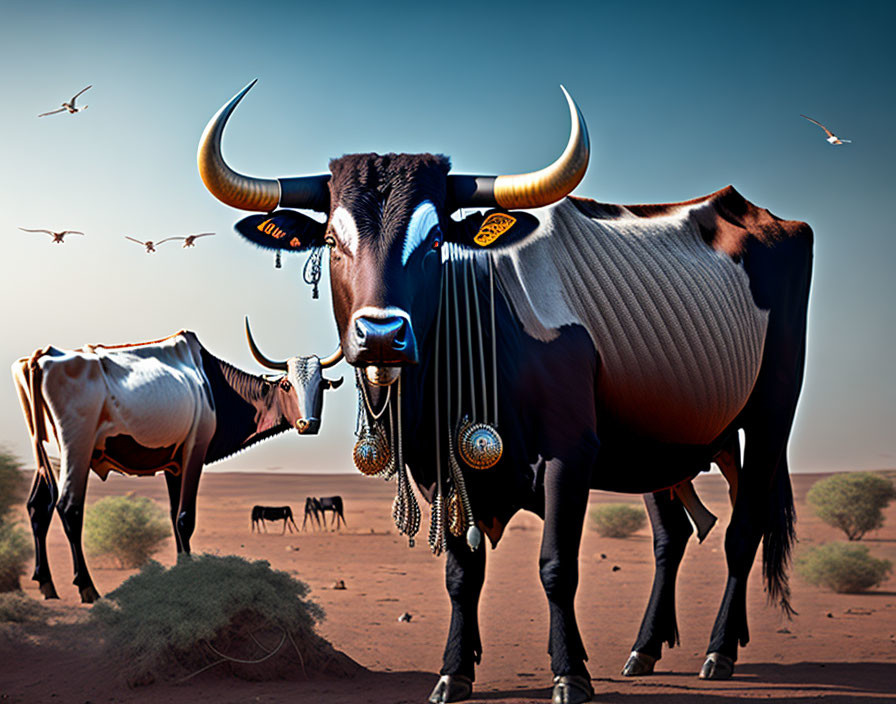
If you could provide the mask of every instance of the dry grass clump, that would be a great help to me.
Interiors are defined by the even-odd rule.
[[[0,594],[0,623],[46,622],[49,617],[50,611],[39,602],[19,591]]]
[[[24,499],[27,482],[26,477],[21,471],[18,460],[7,450],[0,448],[0,592],[15,591],[21,589],[20,578],[26,569],[26,564],[31,555],[30,542],[26,533],[16,522],[12,516],[12,509]]]
[[[629,536],[646,525],[646,517],[643,509],[627,504],[608,504],[594,507],[590,512],[591,524],[602,537],[624,538]]]
[[[830,543],[806,550],[796,563],[797,572],[807,581],[817,586],[823,586],[839,593],[856,593],[865,591],[882,583],[886,578],[892,567],[890,561],[876,558],[870,555],[867,546],[842,543]]]
[[[328,673],[340,675],[350,674],[355,664],[315,633],[315,626],[325,615],[320,607],[306,598],[309,587],[285,572],[272,569],[267,561],[251,561],[235,556],[203,555],[182,559],[170,570],[153,561],[91,609],[96,619],[107,626],[109,651],[119,657],[132,684],[148,683],[156,679],[184,679],[211,667],[242,679],[268,679]]]

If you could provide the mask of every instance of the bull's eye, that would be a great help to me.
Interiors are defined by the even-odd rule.
[[[439,249],[441,245],[441,239],[438,237],[436,237],[433,242],[432,248],[435,250],[435,249]]]
[[[279,383],[280,388],[284,391],[287,392],[291,390],[292,386],[291,382],[288,379],[284,378]]]
[[[330,234],[327,234],[324,239],[324,244],[329,248],[335,248],[336,244],[336,240],[334,236]]]

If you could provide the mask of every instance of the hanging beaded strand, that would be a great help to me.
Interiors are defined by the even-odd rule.
[[[435,417],[436,481],[436,490],[431,509],[431,515],[429,539],[429,546],[432,553],[438,557],[447,547],[446,542],[445,515],[446,509],[443,488],[440,428],[440,405],[439,401],[441,340],[442,309],[444,297],[445,279],[444,273],[440,271],[440,291],[435,333],[434,385]]]

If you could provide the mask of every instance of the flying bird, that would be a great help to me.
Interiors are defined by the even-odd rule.
[[[28,229],[19,227],[19,229],[26,232],[39,233],[45,233],[51,235],[53,238],[53,243],[64,244],[64,237],[71,234],[84,235],[84,233],[79,231],[65,230],[59,232],[43,229]]]
[[[64,102],[59,109],[37,115],[41,117],[67,111],[71,114],[87,109],[87,104],[80,108],[75,106],[76,98],[93,86],[89,85],[74,95],[69,102]]]
[[[126,239],[139,244],[146,248],[146,253],[152,253],[156,252],[156,246],[168,241],[182,238],[172,237],[165,238],[157,242],[151,241],[153,240],[142,241],[129,236],[125,236]]]
[[[183,248],[191,247],[195,247],[195,240],[200,237],[207,236],[211,236],[217,234],[212,232],[208,232],[210,233],[205,233],[189,235],[185,237],[172,237],[167,239],[184,240]]]
[[[826,127],[821,123],[805,115],[801,114],[801,116],[822,128],[827,135],[826,141],[833,145],[839,145],[852,142],[852,140],[842,139],[839,138],[835,135]]]

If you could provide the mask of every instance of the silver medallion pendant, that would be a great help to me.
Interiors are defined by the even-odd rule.
[[[458,434],[458,452],[465,463],[473,469],[482,470],[492,468],[500,459],[503,452],[503,442],[496,428],[486,423],[474,423],[465,417]]]
[[[379,474],[387,468],[392,458],[390,448],[384,437],[382,432],[377,429],[368,426],[363,428],[359,435],[353,450],[353,460],[356,467],[363,475],[372,476]]]

